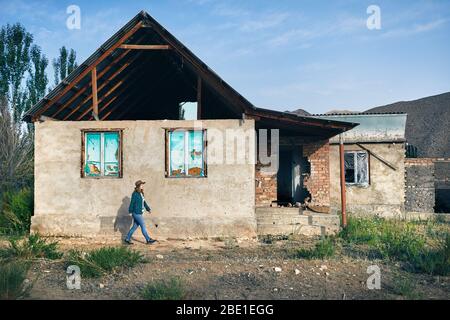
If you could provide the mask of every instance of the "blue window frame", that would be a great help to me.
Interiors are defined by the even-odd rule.
[[[205,154],[206,146],[206,130],[175,129],[177,130],[168,130],[167,136],[168,140],[166,147],[168,150],[166,153],[168,157],[166,164],[167,165],[166,176],[171,177],[206,177],[206,158]]]
[[[84,147],[82,177],[115,177],[117,178],[122,176],[121,159],[121,131],[83,131],[83,145]]]

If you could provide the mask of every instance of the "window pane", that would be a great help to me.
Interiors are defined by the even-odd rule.
[[[173,131],[169,133],[170,141],[170,168],[169,168],[171,176],[177,176],[185,174],[185,145],[184,147],[185,139],[184,141],[185,131]]]
[[[85,152],[86,156],[85,164],[85,176],[99,176],[101,173],[101,133],[86,133],[86,138],[85,140],[86,144],[86,148]]]
[[[345,176],[345,181],[348,183],[354,183],[355,181],[354,161],[354,153],[345,153],[344,156]]]
[[[188,153],[188,175],[193,176],[204,176],[203,159],[203,131],[189,131],[188,137],[189,135],[188,146],[189,146]]]
[[[104,134],[104,175],[109,176],[119,176],[119,132],[108,132]]]
[[[360,184],[367,184],[368,182],[368,157],[367,153],[363,152],[358,152],[357,155],[357,174],[356,176],[357,180],[356,182]]]

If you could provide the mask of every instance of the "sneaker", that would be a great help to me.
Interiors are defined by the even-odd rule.
[[[156,242],[158,240],[151,239],[147,241],[146,244],[152,244]]]
[[[124,243],[128,245],[133,245],[133,244],[130,240],[124,239]]]

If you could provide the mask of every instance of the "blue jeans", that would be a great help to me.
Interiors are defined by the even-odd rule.
[[[141,229],[142,233],[147,241],[148,241],[151,239],[147,232],[144,219],[142,214],[138,214],[134,213],[132,214],[134,222],[133,225],[127,235],[126,238],[127,241],[130,241],[133,234],[140,225]]]

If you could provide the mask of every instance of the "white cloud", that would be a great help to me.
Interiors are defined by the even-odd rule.
[[[391,29],[383,33],[382,37],[388,38],[397,37],[401,37],[410,36],[431,31],[437,29],[447,23],[449,19],[440,19],[421,24],[417,24],[412,26],[408,28],[401,28]]]

